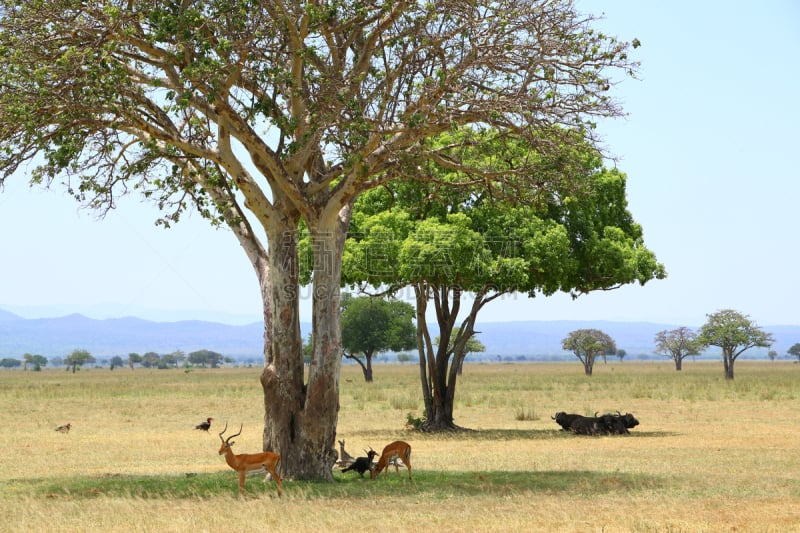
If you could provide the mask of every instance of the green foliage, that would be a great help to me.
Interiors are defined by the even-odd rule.
[[[708,320],[702,327],[696,340],[706,346],[716,346],[721,348],[726,379],[734,379],[734,362],[741,353],[753,347],[770,347],[774,341],[773,336],[759,328],[749,317],[731,309],[724,309],[711,314],[707,315]]]
[[[656,345],[655,352],[670,358],[675,362],[677,371],[681,369],[681,363],[685,357],[699,354],[703,348],[703,343],[697,338],[697,334],[687,327],[682,327],[672,330],[665,330],[657,333],[654,339]]]
[[[388,350],[399,351],[415,347],[414,307],[406,302],[370,297],[345,298],[342,303],[342,338],[343,348],[350,353],[372,354]]]
[[[790,347],[787,351],[787,354],[791,355],[797,358],[799,363],[800,361],[800,343],[796,343]]]
[[[22,365],[22,361],[18,359],[12,358],[4,358],[0,360],[0,367],[5,368],[14,368],[18,367]]]
[[[95,358],[90,353],[90,352],[84,349],[75,349],[69,356],[64,359],[64,364],[72,368],[73,373],[80,367],[85,364],[90,364],[95,363]]]
[[[581,329],[570,332],[567,337],[562,340],[562,349],[572,351],[579,360],[583,363],[586,375],[592,376],[593,367],[596,357],[602,355],[616,353],[616,345],[614,341],[610,336],[598,329],[589,328],[587,329]]]
[[[198,365],[204,367],[209,366],[212,368],[217,368],[224,360],[224,356],[214,351],[204,349],[188,353],[188,361],[192,364]]]

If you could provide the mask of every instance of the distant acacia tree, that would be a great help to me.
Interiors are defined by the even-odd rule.
[[[704,346],[716,346],[722,349],[725,379],[734,380],[734,363],[740,354],[753,347],[770,347],[774,341],[773,336],[759,328],[749,317],[731,309],[726,309],[707,315],[708,319],[701,329],[698,339]]]
[[[161,361],[161,357],[158,353],[154,352],[147,352],[142,356],[141,361],[141,365],[146,368],[157,368]]]
[[[23,370],[27,370],[28,364],[32,365],[35,371],[41,370],[41,367],[46,366],[48,362],[47,358],[41,355],[33,355],[26,352],[23,357]]]
[[[142,356],[137,353],[129,353],[128,358],[128,363],[132,371],[134,368],[134,364],[140,364],[142,361]]]
[[[702,343],[697,340],[697,334],[687,327],[680,327],[673,330],[664,330],[657,333],[654,339],[656,346],[655,353],[671,358],[675,364],[676,371],[682,371],[682,360],[689,356],[698,355],[703,347]]]
[[[593,371],[593,367],[596,357],[616,352],[616,345],[614,341],[610,336],[598,329],[580,329],[572,332],[562,340],[562,348],[573,352],[579,360],[583,363],[586,376],[591,376]]]
[[[117,367],[123,367],[125,363],[121,356],[115,356],[111,358],[109,362],[110,366],[110,370],[114,371],[113,370]]]
[[[799,363],[800,361],[800,343],[796,343],[787,350],[787,354],[797,358]]]
[[[204,367],[208,366],[212,368],[217,368],[220,363],[224,361],[224,356],[216,352],[204,349],[188,353],[188,360],[190,363]]]
[[[73,373],[76,373],[77,368],[85,364],[90,364],[95,362],[95,358],[90,353],[90,352],[84,349],[76,349],[64,360],[64,364],[71,368]]]
[[[0,367],[5,368],[14,368],[18,367],[22,365],[22,361],[12,358],[4,358],[0,360]]]
[[[414,348],[416,344],[416,329],[414,325],[415,309],[411,304],[397,300],[390,300],[374,297],[343,297],[341,319],[343,356],[356,361],[361,367],[366,382],[373,382],[372,358],[377,353],[389,350],[398,351]],[[364,362],[359,356],[363,354]]]
[[[622,349],[617,349],[616,354],[620,361],[621,362],[623,361],[627,354],[626,350]]]

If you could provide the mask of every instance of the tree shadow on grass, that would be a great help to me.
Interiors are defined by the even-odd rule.
[[[466,441],[499,441],[522,440],[548,440],[564,438],[569,439],[579,438],[583,439],[602,438],[638,438],[674,436],[678,433],[658,431],[644,431],[632,430],[628,435],[600,435],[596,436],[578,435],[569,431],[563,431],[559,429],[532,429],[528,430],[520,429],[489,429],[475,430],[465,429],[467,430],[436,432],[410,431],[398,433],[396,437],[410,442],[414,440],[447,441],[451,440]],[[362,431],[353,434],[367,439],[372,438],[380,438],[385,440],[386,431]]]
[[[618,492],[631,494],[650,491],[670,484],[665,478],[635,473],[583,471],[483,471],[479,472],[414,470],[413,481],[407,478],[404,470],[400,477],[394,472],[375,480],[346,476],[336,472],[334,483],[284,480],[284,498],[311,500],[339,498],[395,497],[399,494],[430,499],[443,499],[486,495],[505,496],[534,493],[574,496],[588,496]],[[100,497],[115,497],[159,500],[164,499],[201,499],[225,497],[237,498],[239,485],[233,472],[199,474],[147,476],[139,475],[108,475],[41,479],[11,480],[15,487],[2,490],[4,496],[47,499],[88,500]],[[259,477],[249,477],[246,484],[246,498],[261,498],[278,499],[273,481],[263,482]]]

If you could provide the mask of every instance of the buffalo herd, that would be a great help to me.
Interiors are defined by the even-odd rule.
[[[551,418],[562,427],[562,431],[570,431],[576,434],[583,435],[601,435],[628,434],[630,429],[638,425],[639,421],[630,413],[622,414],[618,411],[615,415],[607,413],[599,416],[596,412],[594,417],[588,417],[576,414],[570,414],[562,411],[557,413]]]

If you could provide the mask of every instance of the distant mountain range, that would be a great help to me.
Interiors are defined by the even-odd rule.
[[[26,353],[42,355],[49,358],[66,356],[76,349],[85,349],[98,359],[135,352],[141,354],[151,351],[164,354],[180,350],[186,353],[203,349],[212,350],[239,360],[261,361],[263,350],[263,324],[231,325],[205,321],[155,322],[132,317],[97,320],[76,314],[55,318],[27,319],[0,309],[0,358],[21,358]],[[486,322],[477,324],[478,338],[486,347],[485,353],[469,355],[472,360],[506,358],[557,359],[574,357],[561,349],[561,340],[576,329],[597,328],[610,335],[630,359],[653,357],[654,337],[659,331],[675,329],[676,325],[640,322],[588,321],[523,321],[519,322]],[[772,348],[783,358],[789,347],[800,341],[800,326],[761,326],[764,330],[772,333],[776,341]],[[751,349],[741,357],[754,358],[766,357],[767,349]],[[310,331],[310,324],[304,323],[301,327],[304,339]],[[708,354],[718,354],[712,347]]]

